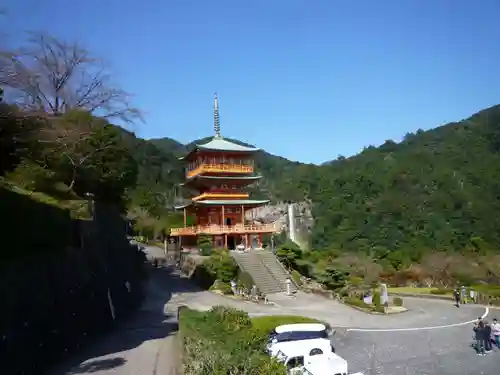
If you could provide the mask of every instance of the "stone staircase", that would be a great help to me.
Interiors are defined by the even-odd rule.
[[[251,275],[260,292],[266,295],[283,292],[286,292],[286,279],[291,277],[278,260],[274,254],[267,250],[257,250],[253,249],[246,252],[230,251],[233,257],[241,270]],[[298,289],[292,280],[291,289],[293,293]]]

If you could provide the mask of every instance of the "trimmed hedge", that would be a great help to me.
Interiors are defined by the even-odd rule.
[[[385,313],[385,309],[384,306],[380,305],[380,303],[378,305],[374,303],[373,305],[366,304],[364,301],[359,298],[353,297],[346,297],[343,301],[345,302],[344,303],[351,306],[360,308],[367,311],[368,312],[374,312]],[[380,298],[379,301],[380,302]]]
[[[358,298],[354,297],[346,297],[344,300],[344,304],[345,302],[348,306],[349,305],[365,309],[370,310],[374,309],[373,308],[371,305],[367,304],[362,300]]]
[[[287,369],[265,354],[265,336],[260,333],[260,329],[255,330],[247,313],[235,309],[223,307],[215,307],[207,312],[203,312],[185,309],[180,314],[179,326],[183,349],[182,358],[184,375],[221,375],[234,374],[257,375],[285,375]]]

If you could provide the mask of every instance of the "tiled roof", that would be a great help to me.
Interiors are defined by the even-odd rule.
[[[192,202],[186,205],[178,206],[174,208],[178,209],[182,209],[190,206],[194,204],[197,205],[260,205],[265,204],[269,202],[269,200],[199,200],[201,201]]]
[[[245,152],[254,152],[259,150],[254,147],[249,147],[241,145],[228,141],[221,137],[213,137],[212,140],[204,144],[197,145],[198,148],[208,150],[226,151]]]
[[[245,146],[226,140],[222,137],[216,136],[206,143],[202,144],[196,144],[195,148],[187,154],[179,158],[181,160],[185,159],[198,150],[218,151],[233,152],[255,152],[260,150],[258,148]]]

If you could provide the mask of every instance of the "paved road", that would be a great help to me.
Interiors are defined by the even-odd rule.
[[[405,298],[405,304],[411,310],[405,313],[387,316],[367,314],[319,297],[301,294],[292,299],[280,295],[273,298],[280,306],[263,306],[248,302],[236,301],[207,292],[184,293],[181,297],[182,302],[194,308],[205,310],[214,305],[224,305],[243,309],[253,315],[284,314],[296,314],[323,319],[339,329],[334,340],[338,353],[348,361],[351,371],[360,371],[367,375],[495,375],[499,374],[500,352],[495,352],[485,357],[478,357],[470,346],[472,334],[472,321],[486,313],[484,308],[470,305],[457,308],[447,301]],[[489,319],[494,316],[490,312]]]
[[[472,326],[469,322],[485,313],[485,309],[477,306],[465,306],[459,309],[454,307],[448,301],[405,298],[405,305],[410,308],[409,312],[389,316],[371,315],[352,309],[334,301],[326,300],[320,297],[300,293],[294,298],[277,295],[272,298],[277,305],[258,305],[254,303],[234,300],[205,291],[200,291],[177,273],[164,269],[158,269],[153,271],[146,302],[140,311],[113,334],[105,338],[73,361],[62,365],[49,375],[88,374],[104,375],[113,374],[151,374],[174,375],[178,367],[178,353],[175,337],[176,328],[175,312],[179,304],[186,304],[193,308],[205,310],[215,305],[224,305],[246,310],[250,315],[289,314],[309,316],[324,320],[338,328],[335,340],[338,354],[347,359],[351,371],[361,371],[366,375],[491,375],[498,375],[500,362],[500,352],[495,352],[485,357],[477,357],[470,347]]]
[[[183,280],[172,276],[168,268],[153,269],[148,287],[146,300],[140,310],[111,333],[92,346],[75,355],[72,359],[53,368],[47,375],[89,374],[98,375],[120,374],[127,375],[174,375],[178,374],[179,358],[178,343],[176,339],[177,326],[176,313],[178,304],[177,299],[178,294],[191,292],[191,285]]]

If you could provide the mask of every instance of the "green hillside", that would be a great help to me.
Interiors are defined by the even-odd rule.
[[[399,249],[461,249],[472,241],[497,248],[500,243],[500,220],[497,214],[500,208],[500,105],[480,112],[465,120],[447,125],[425,132],[420,130],[406,135],[403,142],[396,144],[389,141],[377,148],[369,147],[355,157],[336,161],[321,167],[322,173],[315,175],[316,183],[312,185],[312,198],[315,203],[314,212],[317,221],[313,238],[317,248],[334,244],[345,249],[367,251],[374,248],[380,251]]]
[[[386,141],[381,147],[368,147],[359,154],[349,158],[332,161],[320,166],[297,163],[261,151],[257,156],[257,168],[265,176],[260,188],[274,200],[301,200],[307,197],[314,202],[313,211],[316,221],[313,236],[313,243],[316,248],[332,247],[353,251],[383,251],[401,249],[408,252],[426,249],[460,249],[478,241],[484,246],[497,247],[500,243],[500,220],[496,214],[500,208],[500,105],[480,112],[462,121],[445,125],[429,131],[420,130],[407,134],[401,143]],[[182,149],[180,144],[170,139],[151,140],[166,154],[185,152],[195,143],[204,142],[207,138],[188,144]],[[176,161],[169,168],[177,170],[183,167]]]
[[[401,144],[388,141],[379,147],[368,147],[358,155],[329,162],[320,166],[295,162],[261,151],[256,155],[257,169],[264,177],[259,186],[253,188],[256,197],[268,197],[273,201],[288,201],[311,200],[316,223],[312,235],[313,248],[365,252],[374,255],[398,250],[416,257],[420,252],[430,250],[461,250],[465,248],[497,249],[500,244],[500,220],[497,214],[500,208],[500,105],[479,112],[467,119],[431,130],[407,134]],[[140,139],[130,132],[78,111],[50,119],[27,116],[15,107],[1,104],[1,173],[6,181],[28,191],[38,192],[68,200],[83,199],[87,192],[92,192],[96,198],[121,203],[133,218],[139,218],[156,232],[179,220],[172,213],[172,207],[186,194],[177,186],[184,178],[184,164],[177,158],[193,147],[193,143],[203,143],[207,138],[185,145],[168,138],[149,140]]]

